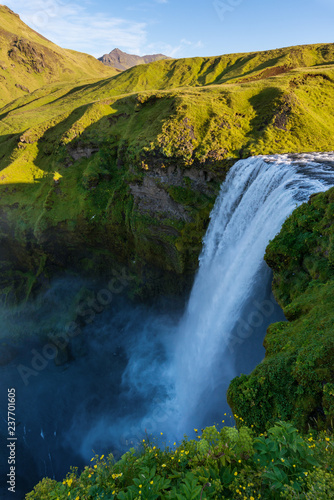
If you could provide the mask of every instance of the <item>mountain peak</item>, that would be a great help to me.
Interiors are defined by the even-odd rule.
[[[114,67],[121,70],[125,70],[140,64],[147,64],[156,61],[164,59],[171,59],[171,58],[162,54],[157,54],[141,56],[126,53],[118,48],[114,48],[109,54],[106,54],[99,58],[99,60],[106,65]]]
[[[10,9],[10,8],[3,4],[0,4],[0,10],[5,11],[8,13],[9,13],[15,16],[20,19],[20,16],[16,13]]]

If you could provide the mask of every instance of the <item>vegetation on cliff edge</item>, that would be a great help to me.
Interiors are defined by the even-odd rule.
[[[326,192],[311,197],[310,201],[297,208],[283,225],[282,230],[267,247],[265,258],[274,271],[273,291],[288,321],[274,324],[269,327],[264,343],[266,350],[266,357],[249,376],[243,375],[233,380],[228,390],[228,400],[233,410],[259,430],[264,429],[278,418],[290,420],[301,429],[306,430],[309,426],[321,428],[332,428],[334,419],[334,226],[334,187]]]

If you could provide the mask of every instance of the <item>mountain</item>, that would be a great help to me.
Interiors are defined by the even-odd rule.
[[[16,98],[33,91],[47,84],[59,82],[106,78],[118,72],[113,68],[108,68],[93,57],[89,55],[74,51],[61,48],[33,30],[23,23],[17,14],[4,5],[0,5],[0,106]]]
[[[117,48],[116,48],[108,54],[104,55],[97,60],[101,61],[104,64],[121,70],[125,70],[138,65],[151,63],[159,60],[170,59],[171,58],[162,54],[156,54],[152,55],[140,56],[128,54],[124,52]]]

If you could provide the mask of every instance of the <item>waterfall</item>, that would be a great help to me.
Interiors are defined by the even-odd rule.
[[[267,316],[274,305],[267,300],[256,301],[259,282],[264,271],[263,258],[267,244],[279,231],[284,221],[298,205],[307,200],[311,194],[323,191],[334,185],[334,153],[299,155],[261,156],[238,161],[229,172],[211,214],[211,221],[204,240],[199,269],[184,316],[179,325],[175,354],[175,398],[174,403],[178,410],[178,426],[180,430],[189,427],[191,419],[196,426],[196,415],[203,414],[203,410],[219,405],[218,397],[224,399],[223,391],[233,377],[237,375],[234,365],[235,358],[233,345],[250,331],[248,302],[251,296],[257,306],[253,312],[253,322],[261,323],[261,316]],[[224,380],[221,391],[215,394],[214,389],[220,382]],[[238,337],[237,331],[245,333]]]

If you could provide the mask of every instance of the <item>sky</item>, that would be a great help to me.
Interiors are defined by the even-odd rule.
[[[334,0],[159,0],[83,0],[79,2],[75,0],[2,0],[7,6],[20,15],[21,19],[34,29],[55,43],[63,47],[85,52],[97,57],[109,52],[116,47],[126,52],[139,55],[162,53],[173,58],[218,55],[230,53],[257,51],[302,44],[333,42],[334,8]]]

